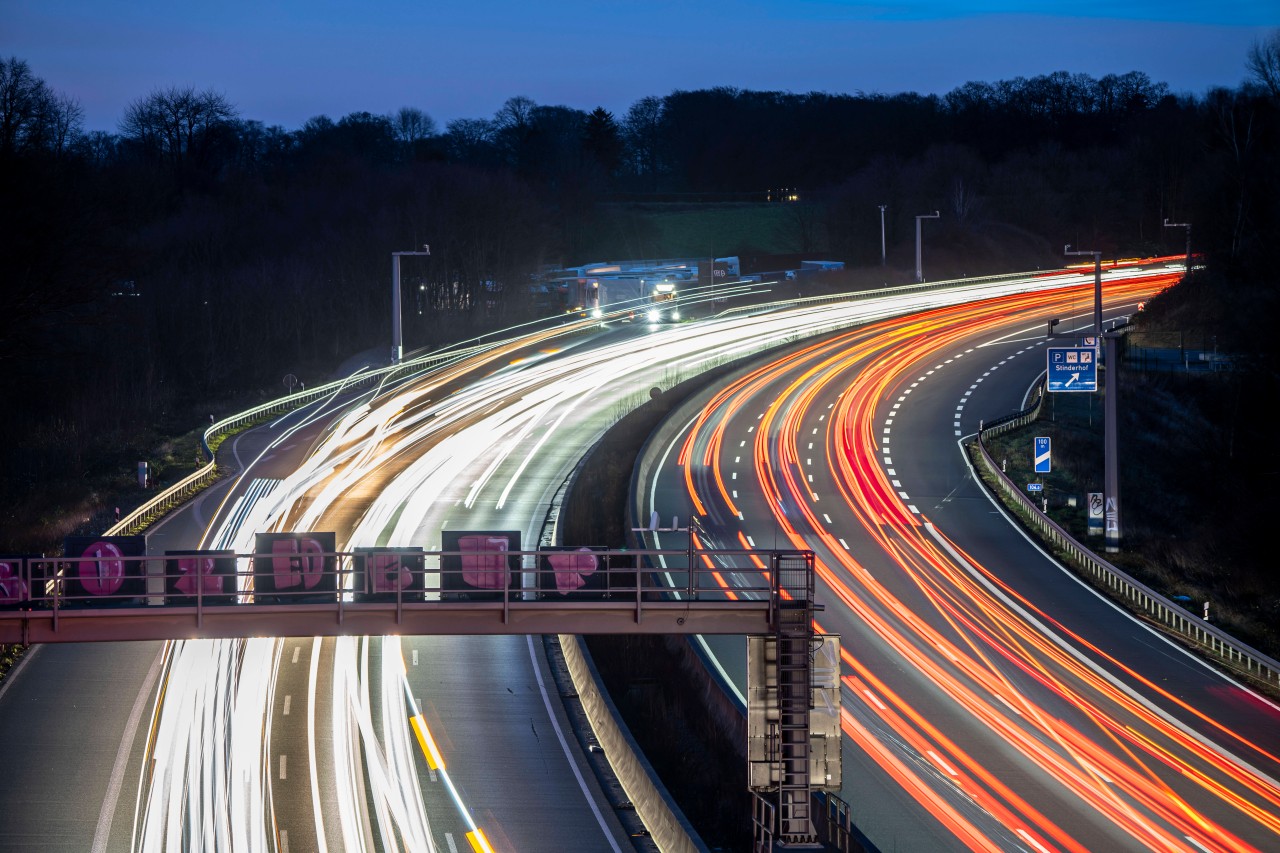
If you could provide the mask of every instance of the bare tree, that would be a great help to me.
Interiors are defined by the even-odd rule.
[[[79,135],[83,119],[83,109],[78,100],[70,96],[58,94],[52,96],[47,103],[44,119],[46,131],[46,147],[51,151],[59,154],[68,150]]]
[[[13,57],[0,61],[0,154],[8,155],[21,152],[38,151],[61,153],[67,150],[80,132],[83,112],[76,100],[53,92],[42,79],[34,75],[25,61]]]
[[[527,129],[531,122],[533,112],[537,105],[533,100],[525,96],[516,96],[508,99],[499,110],[495,113],[494,122],[499,131],[507,131],[511,130],[520,131]]]
[[[508,99],[495,114],[492,122],[494,130],[493,140],[509,166],[518,170],[528,166],[527,160],[529,159],[528,144],[533,133],[533,127],[537,104],[530,98],[523,96],[516,96]]]
[[[447,125],[445,136],[446,146],[450,157],[459,162],[472,163],[484,162],[488,158],[494,143],[494,126],[492,122],[482,119],[456,119]]]
[[[1255,42],[1249,50],[1246,61],[1246,68],[1257,83],[1267,89],[1273,98],[1280,98],[1280,29],[1272,31],[1268,36]]]
[[[237,116],[234,106],[222,95],[211,90],[198,92],[192,87],[173,87],[166,89],[157,89],[151,94],[134,102],[127,108],[120,126],[121,136],[137,144],[150,154],[166,162],[175,169],[204,163],[222,133],[231,129]]]
[[[664,109],[663,99],[655,96],[647,96],[637,101],[629,108],[623,124],[623,136],[632,168],[637,175],[649,177],[651,187],[656,184],[660,162],[659,157]]]
[[[975,192],[971,183],[967,183],[963,177],[956,175],[952,182],[950,197],[950,203],[951,211],[957,221],[965,225],[981,210],[982,200]]]
[[[437,134],[437,126],[435,120],[423,111],[413,107],[401,107],[391,118],[398,140],[405,144],[411,146],[415,143]]]

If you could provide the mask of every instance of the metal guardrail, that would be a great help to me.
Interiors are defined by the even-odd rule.
[[[987,471],[995,480],[1001,493],[1016,504],[1039,534],[1059,549],[1087,574],[1112,593],[1160,625],[1192,643],[1232,670],[1274,687],[1280,687],[1280,662],[1252,648],[1155,591],[1091,551],[1041,511],[1001,469],[985,448],[985,439],[1027,425],[1036,419],[1045,396],[1042,384],[1040,395],[1031,407],[983,426],[978,433],[979,458]]]
[[[210,443],[214,438],[271,416],[281,414],[347,391],[367,387],[373,384],[385,385],[400,382],[421,371],[439,367],[487,350],[517,342],[519,338],[499,340],[492,343],[431,353],[394,365],[363,372],[310,389],[272,400],[214,423],[203,433],[201,444],[207,460],[204,466],[150,499],[108,528],[103,535],[126,535],[138,533],[169,511],[180,505],[217,479],[217,463]],[[572,323],[565,326],[562,334],[573,334],[595,324]]]
[[[977,284],[991,284],[1030,278],[1045,277],[1054,272],[1072,274],[1077,271],[1068,270],[1054,271],[1037,270],[1024,272],[911,284],[811,297],[800,297],[772,302],[726,309],[714,315],[716,319],[774,311],[786,308],[855,301],[948,289]]]

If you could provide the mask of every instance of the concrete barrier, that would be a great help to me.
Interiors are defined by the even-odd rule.
[[[593,731],[614,773],[653,841],[663,853],[708,853],[708,849],[697,838],[687,820],[665,792],[653,782],[654,773],[630,735],[618,721],[619,717],[610,699],[600,688],[599,680],[588,655],[583,648],[581,638],[573,635],[559,635],[559,642],[565,663]]]

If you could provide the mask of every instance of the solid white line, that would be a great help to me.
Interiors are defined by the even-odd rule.
[[[327,843],[324,830],[319,790],[315,727],[316,691],[322,638],[316,637],[313,641],[313,646],[309,674],[308,701],[308,722],[307,726],[310,779],[313,811],[316,831],[318,853],[328,853]]]
[[[1274,786],[1280,783],[1227,749],[1194,729],[1105,669],[1006,595],[957,553],[951,545],[929,523],[925,528],[955,562],[1011,610],[1019,614],[1047,638],[1096,674],[1184,733]],[[1161,632],[1148,625],[1095,589],[1051,555],[1018,524],[988,490],[982,489],[984,494],[997,511],[1027,542],[1066,577],[1161,642],[1208,672],[1241,689],[1272,708],[1280,708],[1263,696],[1235,679],[1219,671],[1197,655],[1183,648]],[[972,477],[978,476],[961,447]]]
[[[161,667],[163,652],[162,646],[152,664],[131,710],[122,740],[112,769],[107,792],[100,811],[97,826],[91,848],[92,853],[105,853],[107,846],[126,767],[133,748],[133,744],[144,709],[150,697]]]
[[[28,663],[43,647],[42,645],[35,645],[30,647],[18,662],[9,672],[0,684],[0,698],[2,698],[6,692],[15,681],[20,672],[25,668]]]
[[[531,663],[546,710],[563,751],[583,794],[612,850],[616,853],[622,853],[621,848],[613,837],[608,825],[599,809],[597,804],[583,777],[566,740],[558,720],[553,710],[536,654],[532,635],[526,635],[526,640],[531,659]]]

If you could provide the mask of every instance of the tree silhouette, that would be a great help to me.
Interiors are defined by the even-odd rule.
[[[210,90],[198,92],[192,87],[171,87],[157,90],[129,105],[120,124],[121,136],[147,156],[167,164],[175,174],[204,170],[213,166],[219,149],[232,135],[233,123],[238,117],[233,105],[222,95]]]

